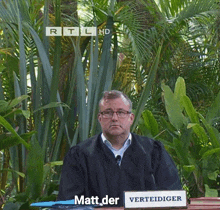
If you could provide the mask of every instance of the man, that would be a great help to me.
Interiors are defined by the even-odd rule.
[[[132,104],[130,100],[126,95],[119,91],[114,90],[105,92],[103,97],[100,101],[98,119],[102,129],[102,133],[91,138],[71,148],[64,160],[62,172],[58,199],[63,200],[74,199],[76,194],[80,198],[81,194],[85,197],[98,197],[100,202],[106,196],[120,199],[115,204],[119,206],[123,206],[123,191],[136,191],[159,190],[176,190],[181,189],[181,185],[179,179],[177,170],[172,160],[160,142],[145,137],[139,136],[129,132],[134,119],[134,114],[131,112],[132,108]]]

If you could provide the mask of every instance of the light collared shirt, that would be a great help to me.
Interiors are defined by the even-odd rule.
[[[117,149],[115,149],[112,145],[110,141],[108,140],[107,139],[102,132],[101,137],[102,139],[104,144],[112,151],[116,158],[119,154],[121,157],[121,159],[119,163],[120,166],[121,162],[122,159],[124,154],[124,153],[129,146],[131,145],[132,137],[131,132],[128,137],[124,143],[122,147],[123,148]]]

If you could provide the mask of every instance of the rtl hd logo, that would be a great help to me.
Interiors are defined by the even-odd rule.
[[[97,27],[63,27],[46,27],[46,36],[80,36],[97,36],[97,34],[100,35],[110,34],[110,29],[97,29]]]

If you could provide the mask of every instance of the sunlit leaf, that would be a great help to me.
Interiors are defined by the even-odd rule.
[[[211,180],[217,181],[216,180],[218,176],[219,172],[218,170],[210,173],[208,173],[208,178]]]
[[[185,171],[189,173],[195,170],[195,166],[193,165],[184,165],[183,168]]]
[[[30,148],[30,146],[25,140],[20,137],[9,123],[1,116],[0,117],[0,124],[3,126],[15,136],[19,141],[21,143],[28,149]]]
[[[217,153],[218,155],[220,152],[220,148],[217,148],[209,150],[203,154],[202,158],[206,158],[212,155]]]
[[[25,174],[21,172],[11,169],[2,169],[4,170],[0,170],[0,172],[7,171],[12,172],[10,173],[15,173],[24,178],[25,176]]]
[[[205,197],[218,197],[218,191],[215,189],[208,188],[210,187],[206,184],[205,185]]]

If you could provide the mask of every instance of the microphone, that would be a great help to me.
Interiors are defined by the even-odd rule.
[[[118,155],[115,157],[116,163],[118,166],[120,165],[121,157],[122,156]]]

